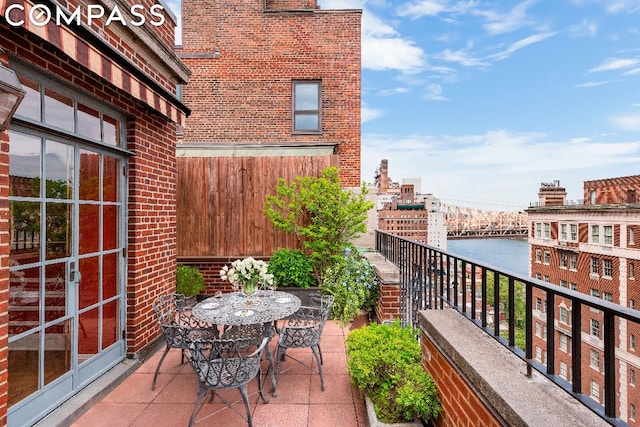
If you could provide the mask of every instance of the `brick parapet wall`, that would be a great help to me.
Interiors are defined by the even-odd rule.
[[[380,285],[380,298],[375,309],[377,319],[381,322],[390,322],[400,317],[400,288],[399,271],[397,267],[387,260],[380,254],[376,252],[365,252],[365,257],[371,262],[378,277]]]
[[[514,425],[549,426],[608,426],[606,422],[585,406],[573,399],[562,389],[535,371],[531,377],[527,377],[526,363],[455,310],[427,310],[419,313],[419,323],[423,365],[434,379],[443,410],[436,422],[436,427],[463,426],[491,426]]]

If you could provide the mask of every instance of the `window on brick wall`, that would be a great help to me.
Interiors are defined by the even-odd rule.
[[[567,268],[567,253],[565,252],[560,252],[560,268]]]
[[[604,241],[604,245],[613,245],[613,226],[605,226],[603,227]]]
[[[542,250],[540,249],[536,249],[535,254],[537,263],[541,263],[542,261]]]
[[[635,351],[636,345],[636,339],[634,334],[630,334],[629,339],[629,350],[634,351]]]
[[[633,386],[637,385],[636,384],[636,372],[634,369],[630,369],[629,376],[629,384]]]
[[[562,333],[560,333],[559,338],[559,344],[560,350],[562,350],[564,352],[568,352],[569,344],[569,340],[567,335]]]
[[[603,277],[610,278],[612,278],[613,268],[613,264],[612,260],[608,259],[604,259],[606,260],[603,260]]]
[[[560,376],[564,379],[568,381],[569,381],[568,374],[568,368],[566,363],[561,361],[560,364]]]
[[[591,243],[594,244],[599,244],[600,241],[599,236],[599,225],[591,225]]]
[[[599,370],[600,366],[600,353],[596,350],[591,349],[593,350],[590,350],[590,367],[595,368],[593,369]]]
[[[560,306],[560,321],[565,324],[568,324],[568,309],[565,307]]]
[[[636,407],[634,404],[630,404],[630,409],[629,414],[630,420],[634,420],[635,422],[636,414]]]
[[[591,319],[590,322],[590,335],[600,338],[600,323],[599,321],[595,319]]]
[[[598,275],[599,273],[599,259],[596,257],[592,257],[591,260],[591,266],[590,273],[593,275]]]
[[[549,250],[545,250],[544,253],[544,258],[543,262],[545,265],[549,265],[550,263],[550,252]]]
[[[577,254],[571,254],[569,258],[569,266],[570,270],[575,271],[577,271],[578,259]]]
[[[560,241],[567,241],[568,239],[568,225],[566,224],[560,224]]]
[[[293,100],[293,121],[293,133],[321,133],[322,128],[321,119],[321,82],[317,80],[299,80],[292,82]]]
[[[590,386],[590,396],[599,403],[600,401],[600,388],[599,384],[595,381],[591,379]]]
[[[629,267],[628,278],[630,279],[634,279],[635,273],[635,264],[632,262],[629,263]]]

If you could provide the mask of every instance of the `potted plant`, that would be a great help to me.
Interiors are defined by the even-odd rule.
[[[195,267],[184,265],[178,265],[176,269],[176,293],[184,295],[186,300],[186,304],[189,305],[195,303],[196,297],[204,288],[204,278],[201,272]]]
[[[223,280],[227,280],[231,283],[234,290],[241,290],[245,295],[250,296],[256,293],[260,287],[274,287],[273,275],[267,272],[268,265],[265,261],[257,260],[252,257],[248,257],[243,259],[238,259],[232,262],[230,267],[226,265],[220,270],[220,275]]]
[[[352,382],[366,394],[373,404],[377,419],[386,423],[395,423],[410,422],[420,418],[425,422],[434,421],[440,412],[441,407],[434,381],[421,364],[421,351],[416,331],[410,328],[403,328],[397,320],[395,323],[382,325],[373,323],[352,331],[347,338],[346,343],[348,369]]]
[[[313,273],[313,268],[309,259],[301,250],[295,249],[282,248],[275,251],[269,260],[268,265],[268,272],[274,275],[274,281],[281,290],[291,293],[299,297],[303,305],[307,305],[310,303],[309,294],[320,291],[317,286],[317,281]]]
[[[357,194],[342,188],[337,167],[329,167],[324,169],[320,177],[308,176],[298,176],[289,185],[284,179],[279,179],[275,194],[266,196],[265,213],[276,228],[295,235],[303,251],[310,261],[317,281],[321,285],[327,268],[339,261],[346,248],[350,246],[350,241],[366,231],[367,212],[376,205],[366,199],[367,189],[363,182],[361,192]]]
[[[331,294],[335,297],[332,309],[332,317],[344,325],[354,319],[363,310],[371,312],[375,307],[380,296],[380,290],[378,278],[370,262],[358,251],[347,248],[344,257],[326,270],[321,289],[321,293]]]

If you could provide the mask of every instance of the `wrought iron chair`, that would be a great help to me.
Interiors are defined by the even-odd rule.
[[[258,392],[264,403],[269,403],[262,391],[262,379],[260,362],[263,351],[268,342],[268,337],[251,337],[232,339],[219,339],[211,340],[189,337],[189,347],[191,363],[198,377],[198,396],[190,420],[189,427],[194,425],[196,416],[207,391],[211,391],[210,402],[213,398],[216,390],[235,388],[239,389],[246,411],[246,417],[234,408],[232,404],[220,396],[225,405],[232,409],[246,420],[249,427],[252,427],[252,417],[248,399],[247,384],[256,376],[258,380]]]
[[[324,380],[322,370],[322,355],[320,347],[321,336],[325,324],[329,317],[334,300],[333,295],[323,295],[316,298],[312,298],[311,302],[319,304],[315,306],[303,306],[295,313],[283,320],[278,329],[278,342],[276,356],[276,378],[278,381],[281,373],[281,364],[285,357],[286,350],[290,348],[310,348],[315,358],[318,368],[321,384],[321,390],[324,391]],[[304,366],[313,372],[313,367],[289,355],[288,358]]]
[[[203,338],[209,338],[213,339],[218,337],[218,331],[216,326],[202,321],[192,316],[190,310],[185,310],[184,296],[180,294],[169,294],[158,297],[153,301],[152,306],[165,339],[166,347],[157,365],[153,379],[152,386],[152,390],[154,390],[161,366],[170,349],[180,349],[182,353],[181,356],[181,363],[185,363],[185,351],[188,347],[187,336],[195,330]]]

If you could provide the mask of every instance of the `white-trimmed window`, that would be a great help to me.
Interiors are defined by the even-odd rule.
[[[591,263],[590,274],[594,275],[598,275],[599,273],[599,258],[595,257],[591,257]]]
[[[578,258],[577,254],[573,253],[569,255],[569,266],[570,270],[575,271],[577,271],[578,259]]]
[[[542,238],[542,223],[535,223],[535,237],[538,238]]]
[[[635,301],[634,299],[630,299],[629,302],[629,308],[634,309],[635,309]]]
[[[591,349],[590,352],[590,367],[595,369],[599,371],[600,367],[600,353],[596,350]]]
[[[630,420],[636,421],[636,407],[633,403],[631,404],[630,405],[629,416]]]
[[[590,290],[590,295],[597,298],[600,298],[600,291],[598,289],[592,288]]]
[[[629,339],[629,350],[634,351],[635,351],[636,345],[636,341],[635,336],[634,334],[630,334]]]
[[[543,262],[545,265],[549,265],[550,263],[550,252],[549,250],[545,250],[544,253],[544,258]]]
[[[292,91],[293,95],[292,104],[292,111],[293,133],[321,133],[322,128],[321,117],[321,109],[322,101],[321,97],[322,89],[321,81],[317,80],[294,80],[292,83]]]
[[[578,240],[578,225],[576,224],[570,224],[570,241],[575,242],[579,241]]]
[[[560,224],[560,236],[559,240],[562,241],[567,241],[568,239],[568,225],[566,224]]]
[[[565,252],[560,252],[560,268],[562,268],[566,269],[567,267],[567,253]]]
[[[575,283],[570,283],[569,285],[571,290],[577,290],[577,284]]]
[[[541,323],[537,322],[535,322],[535,333],[537,337],[542,337],[542,327]]]
[[[599,321],[595,319],[591,319],[590,322],[590,335],[600,338],[600,323]]]
[[[564,362],[560,361],[560,373],[559,373],[562,378],[568,381],[568,371],[567,364]]]
[[[635,236],[634,229],[628,228],[628,244],[630,245],[634,245]]]
[[[600,243],[599,232],[600,226],[598,225],[591,225],[590,230],[591,228],[591,243],[594,244],[598,244]]]
[[[543,238],[548,239],[550,238],[550,223],[543,223]]]
[[[560,321],[565,324],[568,324],[568,311],[566,307],[560,306],[559,315],[560,313]]]
[[[630,369],[629,374],[629,384],[633,386],[637,385],[636,384],[636,372],[634,369]]]
[[[609,292],[604,292],[603,290],[602,295],[602,299],[606,301],[613,302],[613,294]]]
[[[599,384],[595,381],[591,379],[590,386],[590,396],[599,403],[600,403],[600,388]]]
[[[606,245],[613,245],[613,226],[609,225],[603,227],[603,233],[604,239],[603,244]]]
[[[604,259],[603,262],[603,277],[608,278],[612,278],[613,268],[613,261],[609,259]]]
[[[629,262],[629,267],[628,278],[630,279],[634,279],[635,277],[635,265],[633,262]]]
[[[560,280],[560,283],[559,283],[561,287],[568,288],[568,286],[567,281],[563,280]]]
[[[542,349],[538,346],[536,346],[535,353],[535,358],[540,362],[542,362]]]
[[[542,250],[540,249],[536,249],[535,253],[536,257],[536,261],[537,263],[541,263],[542,261]]]
[[[560,333],[559,336],[559,345],[561,351],[566,352],[568,351],[568,337],[566,334]]]

